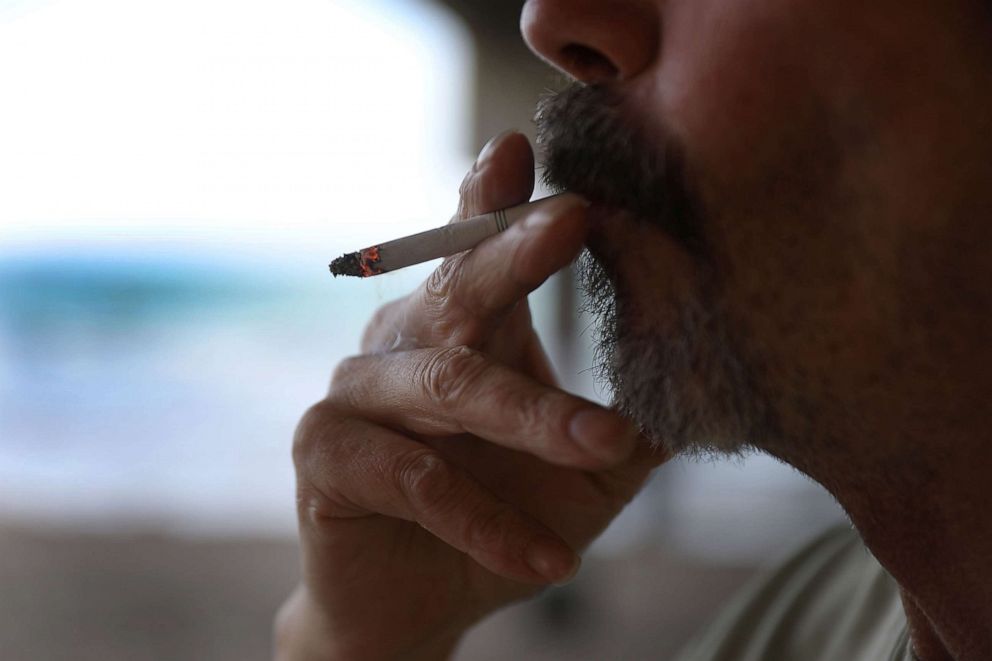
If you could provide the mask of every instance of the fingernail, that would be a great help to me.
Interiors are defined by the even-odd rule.
[[[569,432],[574,442],[592,454],[606,461],[619,461],[628,457],[633,450],[637,437],[637,431],[632,425],[615,414],[597,409],[584,409],[575,414],[569,424]]]
[[[478,167],[483,165],[489,160],[506,137],[518,132],[514,130],[507,130],[498,134],[489,140],[480,152],[476,160],[476,166]]]
[[[570,581],[577,573],[581,563],[580,558],[570,549],[560,542],[551,538],[540,538],[527,548],[524,559],[533,570],[548,581],[555,584],[562,585]]]

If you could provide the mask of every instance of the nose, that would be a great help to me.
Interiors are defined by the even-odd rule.
[[[527,0],[521,18],[521,30],[528,45],[537,55],[573,78],[588,84],[615,83],[630,79],[650,66],[659,51],[660,15],[656,4],[647,0]]]

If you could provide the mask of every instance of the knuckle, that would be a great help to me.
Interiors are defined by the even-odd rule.
[[[506,547],[514,537],[517,529],[517,518],[515,513],[509,506],[503,505],[482,513],[478,513],[470,520],[466,532],[466,541],[469,546],[497,549]]]
[[[512,419],[512,423],[518,437],[522,439],[533,439],[542,435],[542,431],[548,427],[547,409],[542,402],[544,398],[522,391],[517,382],[500,379],[493,379],[485,388],[485,400],[489,409],[497,412],[508,419]]]
[[[293,444],[293,461],[296,472],[296,508],[299,521],[308,524],[313,530],[319,530],[339,513],[345,511],[359,510],[342,490],[343,486],[342,477],[359,466],[362,440],[350,418],[334,404],[324,400],[310,408],[297,426]]]
[[[351,376],[360,371],[363,358],[362,356],[348,357],[342,360],[335,366],[331,376],[330,387],[330,391],[332,392],[341,387],[342,384],[347,383]]]
[[[294,464],[299,466],[309,453],[311,447],[316,436],[316,432],[322,424],[324,415],[323,403],[319,403],[310,407],[303,415],[295,430],[292,447]]]
[[[440,338],[447,338],[443,340],[450,346],[466,345],[475,346],[482,341],[485,335],[485,324],[476,317],[464,312],[460,314],[447,315],[439,320],[435,327],[435,334]]]
[[[324,400],[308,408],[298,424],[294,433],[292,448],[292,455],[294,464],[299,470],[313,460],[316,455],[320,454],[322,446],[340,434],[345,417],[329,400]]]
[[[547,429],[549,422],[554,420],[555,407],[548,396],[529,397],[521,395],[519,391],[508,388],[501,402],[497,405],[503,407],[498,410],[512,410],[517,411],[517,424],[521,431],[530,436],[539,436],[543,430]]]
[[[314,533],[320,535],[332,534],[334,523],[343,516],[349,516],[366,511],[351,502],[332,480],[319,486],[299,479],[296,494],[296,510],[298,524],[302,527],[306,527]]]
[[[302,522],[306,522],[318,529],[329,517],[329,509],[325,504],[326,499],[322,492],[307,481],[299,481],[296,492],[296,505],[298,520]]]
[[[432,351],[416,371],[417,379],[424,392],[437,404],[449,404],[458,400],[465,395],[475,381],[486,368],[486,362],[482,355],[464,345]]]
[[[431,325],[431,333],[438,345],[447,346],[476,345],[484,337],[484,325],[477,319],[460,311],[452,311],[439,314],[433,321]]]
[[[404,493],[417,510],[437,510],[453,490],[457,479],[455,471],[451,465],[435,451],[425,448],[411,452],[397,463],[397,481]]]
[[[459,189],[459,194],[458,217],[464,220],[478,214],[477,210],[480,208],[482,189],[480,174],[479,164],[475,163]]]
[[[382,338],[396,333],[397,320],[402,317],[401,307],[406,304],[406,299],[400,299],[381,306],[375,311],[363,330],[361,346],[366,349],[370,349],[382,343]]]
[[[345,408],[354,411],[361,409],[361,403],[371,395],[375,394],[382,384],[382,357],[376,356],[359,355],[344,359],[336,365],[333,371],[324,406],[333,409],[340,409],[339,416],[344,414]]]
[[[451,293],[457,280],[462,259],[457,255],[444,260],[428,277],[424,284],[424,290],[425,302],[432,307],[439,307],[443,310],[449,303]]]
[[[474,306],[464,298],[465,287],[462,282],[464,275],[463,265],[465,253],[447,258],[425,281],[423,289],[423,305],[429,315],[431,336],[437,338],[439,342],[449,346],[465,344],[474,345],[483,337],[485,326],[479,319]]]
[[[609,472],[589,473],[589,483],[597,493],[602,504],[608,511],[619,512],[631,502],[639,490],[639,485],[631,483],[630,479],[623,475],[619,475]]]

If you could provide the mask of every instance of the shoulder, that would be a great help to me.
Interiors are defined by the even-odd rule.
[[[903,659],[906,655],[906,623],[896,583],[873,558],[852,529],[842,527],[832,529],[805,545],[778,567],[750,582],[727,606],[714,622],[678,657],[680,661],[767,661],[801,659],[808,661],[879,659]]]

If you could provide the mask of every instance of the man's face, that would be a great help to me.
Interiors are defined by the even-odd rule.
[[[992,211],[992,13],[981,1],[859,2],[840,0],[529,0],[521,24],[532,49],[583,83],[545,101],[537,119],[550,184],[586,194],[593,202],[594,229],[589,244],[597,263],[586,268],[595,307],[604,314],[603,359],[620,404],[657,440],[678,449],[709,447],[731,451],[750,443],[796,463],[810,446],[871,441],[879,456],[899,452],[897,438],[921,427],[943,430],[983,404],[992,368],[989,348]]]

